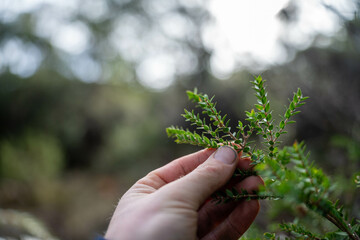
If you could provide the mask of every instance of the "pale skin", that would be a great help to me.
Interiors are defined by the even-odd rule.
[[[223,146],[216,151],[212,149],[206,149],[177,159],[162,167],[151,172],[132,186],[120,200],[109,225],[105,238],[109,240],[166,240],[185,239],[189,240],[196,239],[208,240],[223,239],[234,240],[239,238],[249,227],[254,220],[260,208],[258,200],[240,201],[217,205],[209,199],[211,194],[228,183],[236,167],[246,170],[251,168],[250,159],[241,158],[232,147]],[[263,182],[261,178],[256,176],[251,176],[239,182],[231,183],[238,190],[245,189],[249,192],[256,190]]]

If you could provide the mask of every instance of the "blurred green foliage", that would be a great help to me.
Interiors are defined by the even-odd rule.
[[[30,131],[25,134],[25,136],[21,136],[17,139],[11,140],[4,140],[0,144],[1,174],[1,178],[6,179],[12,179],[22,181],[46,180],[58,177],[62,170],[63,159],[62,150],[59,146],[59,144],[54,137],[35,133]]]

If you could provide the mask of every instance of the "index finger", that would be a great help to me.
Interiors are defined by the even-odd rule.
[[[178,179],[179,178],[186,175],[192,171],[201,164],[206,161],[215,150],[216,149],[204,149],[199,151],[182,157],[172,161],[166,165],[151,172],[137,183],[145,184],[154,188],[154,189],[158,189],[164,185]]]

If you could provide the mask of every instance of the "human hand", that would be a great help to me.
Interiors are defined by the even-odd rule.
[[[217,205],[209,200],[210,195],[227,183],[231,177],[236,167],[245,170],[250,168],[250,159],[240,159],[235,150],[227,146],[222,146],[216,152],[212,149],[206,149],[177,159],[162,167],[151,172],[132,186],[120,200],[109,225],[105,238],[109,240],[126,240],[130,239],[143,240],[201,239],[205,240],[226,239],[238,239],[249,227],[255,218],[260,208],[258,200],[240,201]],[[257,190],[259,185],[263,183],[262,178],[255,176],[250,176],[233,186],[238,190],[245,189],[249,192]]]

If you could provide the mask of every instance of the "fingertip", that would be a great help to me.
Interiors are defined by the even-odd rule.
[[[259,179],[261,185],[264,186],[265,186],[265,183],[263,179],[261,178],[263,177],[257,176]]]
[[[249,176],[240,182],[235,185],[234,187],[238,190],[244,189],[249,192],[256,191],[258,191],[260,187],[264,185],[264,183],[261,177],[257,176]]]
[[[200,156],[198,157],[201,158],[201,162],[199,163],[202,163],[212,155],[217,149],[213,148],[206,148],[202,150],[201,150],[198,152]]]
[[[234,148],[230,146],[221,146],[214,154],[214,158],[224,163],[229,165],[233,165],[236,161],[238,158],[237,152],[236,152]]]
[[[249,201],[252,202],[252,206],[255,213],[256,211],[256,216],[259,212],[261,207],[260,202],[258,199],[254,199],[254,200]]]
[[[245,203],[249,209],[250,210],[250,214],[248,215],[252,216],[252,221],[255,220],[256,217],[259,213],[261,208],[260,201],[258,199],[254,199],[249,201],[248,201]]]
[[[251,170],[253,167],[253,165],[251,165],[252,162],[250,158],[248,157],[244,158],[240,158],[238,162],[238,168],[240,168],[242,170]]]

